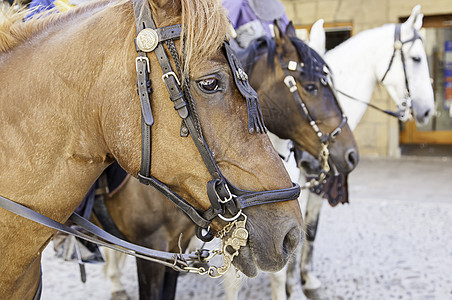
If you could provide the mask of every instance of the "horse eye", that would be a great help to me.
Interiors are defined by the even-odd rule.
[[[412,57],[412,60],[416,63],[420,63],[421,62],[421,58],[419,56],[416,56]]]
[[[307,92],[312,93],[316,93],[317,91],[317,87],[313,84],[308,84],[304,86],[304,88]]]
[[[198,83],[199,87],[205,92],[209,93],[213,93],[217,91],[219,86],[218,80],[215,78],[208,78],[206,79],[200,80]]]

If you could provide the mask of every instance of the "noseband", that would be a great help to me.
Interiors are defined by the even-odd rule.
[[[222,174],[202,134],[201,127],[190,91],[188,78],[181,84],[178,78],[181,73],[179,57],[173,40],[180,38],[180,24],[157,29],[146,1],[141,8],[141,2],[134,1],[134,7],[137,30],[136,44],[138,56],[136,60],[138,79],[138,90],[140,98],[142,117],[142,158],[141,169],[137,177],[141,183],[151,185],[161,192],[187,214],[196,225],[196,236],[204,241],[209,241],[214,237],[209,225],[217,217],[228,222],[233,222],[243,215],[242,210],[251,206],[275,202],[291,200],[298,198],[300,191],[300,187],[294,183],[292,188],[276,190],[255,192],[242,190],[232,185]],[[211,204],[210,208],[203,212],[195,208],[167,186],[150,174],[151,150],[151,128],[153,121],[149,95],[152,91],[149,79],[150,66],[146,53],[154,51],[164,74],[162,77],[171,99],[175,103],[174,107],[182,120],[181,136],[191,136],[212,178],[207,184],[207,194]],[[267,132],[266,131],[256,92],[249,86],[248,77],[241,66],[235,54],[230,47],[228,42],[224,42],[223,48],[234,78],[234,82],[247,103],[248,115],[248,130],[250,134]],[[179,76],[173,71],[165,50],[162,43],[165,42],[175,63]],[[203,229],[207,231],[206,235],[202,233]]]
[[[413,30],[413,36],[411,39],[404,41],[401,40],[401,24],[396,24],[395,28],[394,39],[394,50],[389,63],[388,67],[380,81],[382,84],[386,77],[392,66],[396,53],[400,52],[401,61],[403,66],[403,70],[405,79],[405,97],[402,102],[398,107],[397,117],[402,121],[406,121],[410,117],[411,111],[411,97],[407,75],[406,68],[406,61],[404,53],[402,48],[404,44],[410,43],[414,43],[419,38],[422,42],[422,38],[419,34],[417,30]]]

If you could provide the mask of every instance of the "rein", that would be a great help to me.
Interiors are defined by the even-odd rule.
[[[401,62],[402,60],[403,69],[405,80],[405,97],[402,102],[398,107],[397,111],[384,110],[372,104],[352,96],[340,90],[336,89],[337,92],[347,97],[352,100],[359,102],[379,111],[386,114],[397,118],[402,121],[407,121],[411,114],[411,95],[409,87],[408,79],[406,71],[406,61],[404,53],[402,48],[404,44],[410,43],[414,43],[419,38],[422,42],[422,38],[419,34],[417,30],[414,30],[414,34],[412,38],[408,40],[404,41],[401,40],[401,24],[396,24],[395,26],[393,52],[388,66],[380,82],[383,83],[383,82],[391,68],[393,64],[394,59],[397,52],[400,52]]]

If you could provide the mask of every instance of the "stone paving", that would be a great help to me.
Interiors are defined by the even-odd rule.
[[[437,299],[441,300],[452,299],[452,162],[451,158],[425,157],[404,157],[400,159],[363,158],[358,167],[350,176],[350,204],[334,208],[324,205],[321,215],[314,256],[314,269],[323,284],[325,299]],[[109,299],[109,283],[103,277],[101,265],[87,265],[87,283],[81,283],[77,265],[54,258],[52,248],[48,246],[43,255],[43,299]],[[221,279],[214,280],[189,274],[180,277],[176,300],[226,299]],[[271,288],[268,274],[260,274],[257,278],[245,279],[239,293],[239,299],[271,299]],[[138,298],[134,259],[128,257],[122,279],[132,300]],[[292,299],[303,298],[300,294]]]

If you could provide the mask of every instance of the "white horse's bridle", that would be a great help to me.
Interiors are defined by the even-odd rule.
[[[422,40],[422,39],[417,30],[414,30],[414,36],[410,39],[402,42],[400,33],[401,29],[401,24],[397,24],[395,27],[394,42],[393,46],[394,50],[392,55],[388,66],[380,82],[383,83],[393,64],[395,55],[397,51],[399,51],[403,67],[403,70],[405,78],[405,95],[401,103],[397,105],[397,111],[386,110],[379,108],[379,107],[355,97],[336,88],[335,89],[337,92],[352,100],[359,102],[377,110],[388,115],[395,117],[404,122],[410,119],[411,117],[412,102],[411,97],[406,70],[406,63],[405,56],[402,49],[403,45],[407,43],[414,43],[418,39]]]
[[[382,84],[391,68],[397,51],[401,52],[400,53],[401,61],[403,66],[403,70],[405,78],[405,96],[401,103],[397,105],[398,108],[396,113],[398,118],[404,122],[411,118],[411,113],[412,103],[410,90],[406,70],[406,63],[405,56],[403,50],[403,45],[409,43],[414,43],[418,39],[422,40],[422,39],[417,30],[413,30],[413,36],[411,39],[404,41],[401,40],[401,24],[397,24],[395,27],[394,42],[394,50],[392,55],[387,69],[380,81]]]

